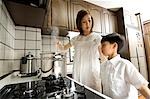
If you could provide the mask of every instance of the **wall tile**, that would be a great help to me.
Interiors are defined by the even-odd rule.
[[[43,50],[42,49],[42,44],[41,43],[43,42],[39,41],[36,41],[36,45],[37,43],[36,48],[37,49]]]
[[[42,45],[46,45],[44,44],[50,45],[50,39],[48,38],[42,37]]]
[[[1,30],[0,28],[0,41],[4,43],[5,43],[6,32],[5,28],[1,25],[0,26]]]
[[[0,45],[0,59],[4,59],[4,46],[1,42]]]
[[[15,50],[14,59],[20,59],[25,56],[25,51],[23,50]]]
[[[6,28],[7,28],[8,18],[5,10],[3,6],[2,5],[1,15],[2,13],[1,18],[1,24]]]
[[[35,58],[36,54],[36,50],[25,50],[25,56],[29,54],[29,51]]]
[[[42,45],[42,51],[46,52],[44,51],[48,52],[46,51],[50,52],[50,45]]]
[[[2,60],[0,60],[0,76],[2,76],[3,75],[3,71],[4,65]]]
[[[37,36],[36,40],[41,40],[41,32],[37,32]]]
[[[36,41],[26,41],[26,49],[35,49],[36,47]]]
[[[1,5],[1,0],[0,1],[0,24],[1,22],[1,15],[2,17],[1,10],[2,10]]]
[[[36,58],[40,58],[41,56],[40,57],[41,51],[42,50],[36,50],[36,55],[35,56]]]
[[[26,27],[26,30],[29,31],[36,31],[36,28],[28,27]]]
[[[25,40],[25,31],[21,30],[16,30],[15,33],[15,39],[21,39]]]
[[[11,44],[12,37],[7,31],[6,33],[6,43],[5,44],[9,46],[13,46]]]
[[[21,30],[25,31],[25,27],[23,26],[15,26],[16,31],[17,30]]]
[[[37,28],[37,32],[40,32],[41,34],[41,29],[39,28]]]
[[[55,44],[51,44],[50,47],[51,45],[50,50],[52,52],[58,52],[60,50],[57,49],[57,45]]]
[[[6,61],[3,61],[3,67],[4,65],[3,70],[3,74],[9,73],[10,71],[9,67],[8,69],[8,63],[9,65],[8,60],[4,60]]]
[[[25,41],[23,40],[15,40],[15,49],[24,49],[25,47]]]
[[[20,70],[20,60],[15,60],[14,63],[13,70]]]
[[[14,30],[15,26],[13,22],[10,18],[9,16],[8,18],[7,30],[14,38],[15,36],[15,30],[14,32],[15,28]]]
[[[10,59],[12,54],[11,53],[11,48],[7,47],[6,45],[5,47],[5,59]]]
[[[26,31],[26,39],[29,40],[36,40],[36,31]]]

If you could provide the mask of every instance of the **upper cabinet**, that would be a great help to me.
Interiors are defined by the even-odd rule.
[[[48,6],[47,8],[47,12],[45,16],[45,19],[42,30],[43,34],[49,34],[55,29],[57,29],[59,31],[59,35],[63,36],[67,35],[68,23],[68,17],[69,19],[68,14],[68,2],[70,1],[66,0],[49,0]]]
[[[81,10],[89,10],[94,20],[94,24],[93,31],[95,32],[102,33],[106,33],[117,32],[118,27],[117,24],[117,16],[116,18],[115,13],[111,12],[106,9],[99,6],[94,5],[90,3],[86,2],[82,0],[50,0],[48,5],[47,12],[45,16],[45,21],[43,26],[43,30],[49,31],[50,33],[53,28],[51,27],[58,27],[58,28],[63,30],[64,29],[72,31],[78,31],[77,27],[76,26],[76,21],[77,13]],[[66,35],[66,33],[64,32],[65,34],[63,35]]]
[[[113,12],[109,11],[106,9],[99,6],[94,5],[90,3],[82,1],[83,0],[71,0],[70,3],[70,20],[69,29],[71,30],[75,30],[75,31],[77,30],[76,25],[76,18],[78,11],[83,10],[81,9],[90,11],[90,13],[92,16],[94,20],[94,25],[93,30],[94,32],[107,33],[118,32],[117,20],[117,16]]]
[[[117,21],[117,17],[115,13],[107,10],[105,9],[103,9],[102,18],[102,32],[107,33],[119,32],[118,31],[118,26]]]
[[[78,11],[83,10],[81,9],[86,10],[87,8],[87,7],[86,3],[81,0],[70,0],[70,17],[69,24],[70,22],[69,27],[69,29],[72,30],[76,31],[77,30],[76,23],[76,18]]]
[[[52,0],[51,5],[52,5],[51,9],[52,8],[51,10],[52,12],[51,16],[52,14],[52,21],[51,19],[52,22],[53,27],[54,26],[65,27],[63,28],[68,28],[68,9],[67,11],[68,7],[68,0]]]
[[[102,32],[102,10],[104,9],[95,5],[93,5],[89,3],[87,4],[88,6],[88,8],[87,8],[90,12],[91,16],[92,15],[94,22],[94,24],[93,31],[98,32]]]

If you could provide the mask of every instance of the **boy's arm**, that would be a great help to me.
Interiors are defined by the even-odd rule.
[[[147,98],[145,99],[150,99],[150,89],[145,85],[143,85],[138,89],[143,96]]]

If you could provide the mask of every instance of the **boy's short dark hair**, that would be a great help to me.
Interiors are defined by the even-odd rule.
[[[119,35],[121,34],[116,33],[112,33],[105,36],[102,36],[101,44],[102,43],[106,41],[110,42],[111,44],[116,43],[118,44],[118,48],[117,52],[119,52],[124,45],[124,40],[123,36]]]

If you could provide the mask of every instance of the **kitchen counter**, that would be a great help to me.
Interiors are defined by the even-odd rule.
[[[40,75],[29,77],[23,77],[19,76],[19,72],[17,72],[19,71],[15,72],[11,74],[4,78],[5,79],[0,80],[0,89],[4,87],[5,85],[12,84],[25,82],[32,81],[40,80],[42,78],[38,78],[39,76]]]

